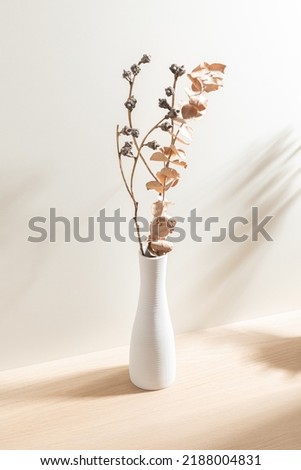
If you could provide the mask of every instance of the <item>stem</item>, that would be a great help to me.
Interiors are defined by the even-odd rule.
[[[138,202],[136,201],[134,206],[135,206],[134,216],[133,218],[136,226],[139,243],[141,254],[144,256],[143,246],[141,236],[139,223],[138,225]]]
[[[145,159],[141,153],[141,145],[140,148],[136,138],[136,137],[133,136],[133,142],[140,157],[145,166],[154,179],[157,180],[156,176],[154,174]],[[135,80],[136,76],[134,76],[132,81],[130,84],[129,93],[128,98],[131,98],[133,90]],[[132,114],[130,110],[128,110],[128,119],[129,127],[132,128],[134,127],[132,119]],[[134,166],[136,167],[135,163]],[[137,157],[138,159],[138,154]]]
[[[171,105],[173,109],[174,108],[175,102],[175,94],[178,77],[176,76],[174,76],[173,87],[174,92],[172,96],[172,101]],[[171,148],[173,144],[174,145],[177,136],[179,132],[179,129],[175,137],[174,136],[174,121],[172,118],[171,122],[172,120],[171,141],[170,146]],[[163,187],[162,200],[164,203],[165,195],[165,191],[166,177],[165,176]],[[172,152],[172,150],[171,149],[168,157],[168,161],[164,163],[164,167],[166,167],[168,168]]]
[[[175,101],[175,91],[178,78],[178,77],[175,76],[174,79],[173,85],[174,93],[172,97],[172,107],[174,107]]]
[[[125,185],[126,189],[128,192],[130,196],[134,203],[134,200],[133,195],[131,192],[124,173],[122,162],[120,151],[119,140],[119,125],[117,125],[116,132],[116,141],[118,156],[119,164],[121,175]]]
[[[146,140],[153,131],[158,128],[160,124],[164,121],[165,118],[163,118],[155,124],[144,137],[140,145],[137,150],[137,155],[132,169],[130,185],[131,190],[133,193],[133,185],[135,172],[139,157],[143,158],[142,157],[141,153],[142,147],[143,147]],[[152,175],[156,181],[158,181],[157,177],[151,172]]]
[[[138,207],[139,205],[136,199],[134,191],[134,177],[139,157],[140,157],[149,172],[156,181],[158,181],[156,177],[149,166],[144,158],[141,153],[142,148],[146,139],[158,126],[162,121],[162,120],[149,131],[142,141],[141,145],[139,147],[136,137],[132,136],[133,142],[136,148],[137,153],[132,169],[130,179],[130,187],[126,180],[123,172],[121,160],[119,151],[119,157],[120,167],[123,179],[125,183],[127,190],[130,195],[134,205],[134,217],[133,217],[137,231],[138,238],[140,247],[141,253],[144,256],[143,246],[141,237],[140,228],[138,221]],[[128,98],[131,98],[133,91],[134,84],[135,80],[135,75],[130,85]],[[132,114],[128,109],[128,119],[129,127],[133,129]]]
[[[177,132],[173,137],[171,142],[171,146],[175,144],[176,141],[179,134],[180,130],[182,127],[184,123],[182,123],[179,128]],[[171,151],[170,154],[168,157],[168,161],[167,161],[165,166],[168,167],[169,167],[171,155]]]
[[[126,189],[128,192],[133,202],[134,208],[134,217],[133,217],[137,231],[137,232],[141,254],[144,256],[143,246],[141,236],[140,229],[137,218],[138,218],[138,202],[135,198],[134,192],[130,190],[130,188],[127,182],[124,172],[122,162],[120,151],[119,140],[119,125],[117,125],[116,132],[116,142],[118,155],[119,165],[121,173]]]

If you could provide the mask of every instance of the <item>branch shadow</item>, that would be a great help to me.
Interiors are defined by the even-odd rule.
[[[273,216],[272,220],[268,224],[268,231],[274,239],[282,228],[284,217],[291,207],[299,201],[301,194],[300,183],[299,185],[301,171],[299,159],[301,155],[301,147],[300,140],[295,138],[289,130],[285,130],[279,135],[262,145],[262,150],[256,149],[245,157],[238,167],[225,176],[219,192],[212,204],[222,208],[226,204],[227,210],[231,209],[234,215],[238,214],[250,221],[250,207],[259,207],[259,216],[261,221],[267,216]],[[248,288],[250,279],[253,275],[255,263],[257,271],[269,253],[269,244],[262,236],[254,242],[254,235],[252,224],[243,226],[237,236],[247,234],[247,240],[242,243],[235,243],[227,237],[219,247],[212,245],[202,263],[206,265],[206,274],[195,284],[195,288],[205,301],[203,307],[199,327],[205,327],[228,322],[231,316],[231,307],[244,292]],[[212,261],[216,256],[216,252],[220,255],[217,261]],[[221,298],[224,308],[221,309]],[[239,281],[239,290],[236,286]]]
[[[0,388],[0,402],[38,401],[56,398],[69,400],[72,399],[83,399],[88,398],[93,399],[97,399],[105,397],[112,397],[145,393],[145,391],[136,387],[130,382],[128,370],[128,366],[118,366],[116,367],[99,369],[72,375],[66,375],[58,379],[34,381],[28,385],[6,386]]]
[[[15,303],[20,302],[29,289],[39,278],[44,269],[51,254],[46,244],[40,247],[34,252],[32,251],[22,267],[26,271],[24,275],[19,275],[20,260],[29,254],[26,246],[28,234],[24,235],[20,220],[27,226],[29,219],[29,212],[33,201],[37,200],[44,190],[49,186],[53,179],[53,174],[41,168],[37,168],[34,170],[27,169],[22,172],[12,172],[1,175],[0,211],[5,221],[0,230],[0,253],[2,258],[3,270],[8,278],[12,277],[13,281],[13,288],[5,291],[1,298],[1,302],[3,310],[12,310]],[[12,253],[8,258],[7,254],[8,252]]]
[[[254,331],[248,331],[246,332],[233,330],[226,328],[221,329],[222,334],[217,337],[218,343],[222,340],[238,346],[246,351],[245,357],[249,362],[262,364],[268,368],[285,370],[293,375],[297,374],[301,372],[301,337],[289,337],[281,336]]]
[[[272,336],[270,342],[258,346],[257,350],[252,355],[253,361],[259,362],[269,367],[274,368],[287,370],[295,374],[301,372],[301,337],[292,338],[288,338],[276,336]]]

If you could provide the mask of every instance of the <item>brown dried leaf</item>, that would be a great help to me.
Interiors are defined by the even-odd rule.
[[[187,74],[188,77],[191,81],[192,82],[191,87],[194,92],[202,93],[203,87],[202,83],[197,77],[193,77],[191,74]]]
[[[170,189],[170,188],[176,185],[180,177],[180,175],[178,171],[172,168],[166,167],[165,167],[159,172],[157,172],[156,176],[160,182],[164,187],[165,192],[166,191]]]
[[[176,179],[169,181],[170,182],[166,185],[165,186],[165,191],[167,191],[172,187],[176,186],[177,183],[178,185],[179,179],[178,177],[177,179]]]
[[[160,150],[168,157],[175,155],[177,155],[177,151],[175,146],[171,146],[169,147],[161,147],[161,149]]]
[[[177,149],[179,155],[183,156],[183,159],[186,155],[186,154],[184,150],[182,149]]]
[[[186,168],[187,167],[187,163],[185,161],[179,160],[174,160],[170,162],[171,164],[179,166]]]
[[[185,160],[186,158],[186,154],[184,150],[179,148],[178,150],[177,148],[177,155],[173,155],[170,160],[172,162],[174,160]]]
[[[216,84],[206,84],[204,88],[206,92],[210,92],[218,90],[220,86]]]
[[[180,177],[180,174],[177,170],[167,167],[163,168],[157,175],[158,177],[158,174],[163,175],[163,177],[172,179],[176,179]]]
[[[164,192],[163,191],[163,187],[161,183],[160,185],[160,182],[153,180],[155,181],[150,181],[146,183],[146,189],[149,190],[154,190],[160,193]]]
[[[226,67],[226,65],[218,63],[211,63],[213,64],[208,64],[208,67],[210,71],[218,71],[224,73],[224,71]]]
[[[168,160],[168,159],[164,153],[160,152],[156,152],[151,155],[150,160],[155,161],[164,161],[164,162]]]
[[[176,224],[176,220],[172,218],[170,218],[166,216],[159,216],[154,218],[150,225],[150,240],[155,241],[164,239],[171,233],[172,233]]]
[[[197,108],[194,106],[190,104],[187,104],[182,107],[181,112],[184,119],[189,119],[200,116],[199,115],[199,112]]]
[[[160,256],[169,252],[172,250],[173,244],[164,240],[161,240],[157,241],[150,241],[148,247],[150,251]]]
[[[189,101],[189,104],[196,107],[199,112],[204,111],[206,109],[206,105],[201,101],[194,97],[191,97]],[[189,129],[191,129],[190,127]],[[186,127],[187,129],[187,126]]]
[[[206,85],[211,84],[215,84],[221,86],[222,86],[223,79],[221,77],[213,76],[215,77],[211,77],[211,79],[207,81],[206,80]],[[215,72],[218,73],[220,72]]]
[[[190,127],[186,125],[181,127],[180,127],[178,131],[181,136],[185,138],[187,140],[191,141],[192,139],[192,135],[193,129]]]
[[[158,217],[164,215],[167,209],[171,203],[170,201],[165,200],[163,201],[157,201],[152,204],[152,214],[154,217]]]
[[[200,72],[205,69],[208,68],[202,64],[199,64],[197,67],[192,70],[192,73]],[[209,64],[204,63],[207,65]]]
[[[159,172],[158,171],[156,175],[158,179],[162,185],[163,187],[166,183],[166,177]]]
[[[182,132],[183,127],[181,128],[177,128],[179,129],[175,132],[169,131],[169,132],[172,137],[172,138],[181,143],[186,145],[190,145],[192,139],[189,134],[187,136],[185,133],[185,136]]]
[[[186,140],[184,140],[179,134],[176,138],[177,141],[185,145],[190,145],[191,142]]]

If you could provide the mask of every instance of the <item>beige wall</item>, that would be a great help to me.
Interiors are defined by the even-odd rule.
[[[201,216],[220,216],[223,222],[236,215],[249,216],[252,206],[258,206],[262,215],[275,215],[269,227],[274,242],[236,244],[227,239],[224,243],[196,243],[189,240],[177,245],[169,260],[168,286],[171,311],[176,332],[294,309],[301,307],[300,218],[300,108],[300,7],[298,1],[200,0],[191,1],[67,0],[3,0],[0,5],[0,26],[1,232],[1,296],[0,345],[2,369],[127,344],[135,311],[139,284],[136,244],[115,242],[67,243],[28,243],[28,220],[34,216],[49,216],[49,207],[56,207],[58,213],[69,217],[80,216],[84,230],[88,216],[95,216],[104,206],[110,216],[118,206],[126,216],[131,214],[131,206],[119,176],[115,153],[114,130],[116,122],[123,123],[125,115],[122,105],[127,89],[119,73],[145,53],[153,55],[152,63],[146,66],[137,90],[141,105],[136,114],[140,128],[145,129],[161,115],[155,102],[170,79],[169,65],[173,62],[185,63],[188,70],[202,60],[225,62],[228,66],[224,89],[213,96],[205,120],[196,123],[194,140],[189,152],[190,165],[174,193],[172,214],[186,216],[194,206]],[[151,195],[142,193],[143,214],[148,218]]]

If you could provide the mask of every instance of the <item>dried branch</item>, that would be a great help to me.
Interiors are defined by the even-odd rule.
[[[188,102],[181,106],[181,117],[179,116],[180,110],[175,109],[177,83],[179,78],[186,73],[184,66],[172,64],[169,68],[174,76],[173,85],[165,88],[165,94],[170,101],[165,98],[159,98],[159,107],[166,110],[167,114],[147,132],[139,144],[139,129],[133,127],[132,113],[136,106],[137,101],[133,93],[136,76],[140,73],[140,65],[150,62],[150,56],[144,54],[138,63],[131,66],[129,70],[123,70],[123,78],[129,82],[129,91],[125,106],[127,108],[128,126],[124,126],[119,132],[119,125],[116,130],[116,137],[119,165],[123,181],[134,206],[134,217],[141,253],[145,256],[161,256],[168,252],[172,249],[172,244],[166,241],[168,234],[172,232],[176,221],[165,214],[169,201],[165,201],[165,192],[179,182],[180,173],[169,165],[176,165],[186,168],[185,151],[177,146],[181,143],[187,145],[191,139],[191,128],[186,125],[187,120],[202,117],[207,107],[207,95],[221,87],[224,73],[225,65],[218,63],[209,64],[205,62],[197,66],[187,76],[190,81],[190,87],[186,91],[188,95]],[[146,189],[158,192],[160,197],[153,205],[153,218],[146,252],[144,252],[138,220],[138,209],[139,205],[135,195],[134,185],[136,172],[139,159],[140,159],[154,180],[146,182]],[[149,136],[158,128],[171,134],[169,147],[162,146],[155,140],[148,141]],[[151,167],[142,154],[143,147],[148,147],[155,151],[150,158],[151,162],[162,162],[164,167],[155,174]],[[125,173],[123,165],[123,157],[129,157],[134,159],[128,179]],[[131,136],[131,140],[126,140],[121,148],[118,140],[121,134],[125,136]],[[175,125],[179,127],[175,133]]]
[[[116,133],[116,141],[117,149],[119,164],[121,175],[125,185],[126,189],[130,196],[133,202],[134,208],[134,217],[133,217],[135,224],[137,232],[140,248],[141,254],[144,255],[143,245],[142,242],[139,223],[138,222],[138,202],[135,197],[134,191],[130,188],[126,179],[125,174],[123,168],[121,155],[120,151],[119,138],[120,134],[119,131],[119,127],[117,124]]]
[[[145,142],[149,136],[154,130],[158,129],[160,125],[164,120],[164,118],[163,118],[154,125],[150,130],[144,137],[140,145],[137,150],[137,155],[132,169],[130,187],[131,187],[131,191],[133,191],[133,187],[134,177],[138,161],[139,157],[142,157],[141,152],[142,149],[145,143]],[[158,181],[157,177],[151,172],[152,175],[155,180]]]

